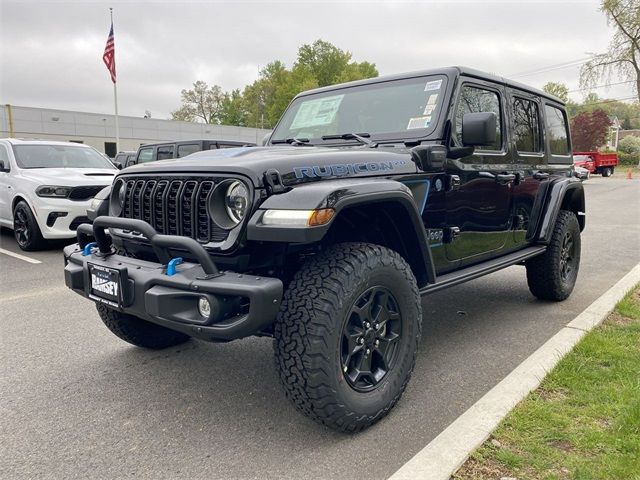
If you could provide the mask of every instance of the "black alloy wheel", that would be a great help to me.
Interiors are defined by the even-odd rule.
[[[402,323],[400,311],[396,299],[387,288],[380,286],[374,286],[365,291],[356,301],[348,315],[345,322],[342,335],[341,355],[342,369],[346,380],[353,389],[360,392],[372,391],[394,366],[397,355],[397,348],[402,332]]]

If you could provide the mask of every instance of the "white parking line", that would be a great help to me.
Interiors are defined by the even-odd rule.
[[[0,253],[19,259],[29,263],[35,264],[39,264],[42,263],[41,261],[19,254],[0,248]]]
[[[470,454],[484,442],[507,414],[530,392],[538,387],[543,379],[586,333],[601,323],[616,305],[618,301],[640,281],[640,263],[625,276],[517,367],[389,478],[388,480],[447,480],[466,460]]]

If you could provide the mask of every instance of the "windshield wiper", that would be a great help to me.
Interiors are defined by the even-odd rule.
[[[304,146],[308,144],[309,144],[310,140],[307,138],[301,138],[291,137],[289,138],[272,140],[270,144],[289,144],[299,146]]]
[[[353,133],[345,133],[343,134],[327,135],[320,137],[324,140],[333,140],[342,139],[346,140],[353,139],[360,141],[362,144],[366,144],[371,148],[377,148],[378,144],[366,137],[372,136],[368,133],[359,133],[361,134]]]

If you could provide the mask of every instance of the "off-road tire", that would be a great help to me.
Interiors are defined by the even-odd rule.
[[[421,335],[422,314],[421,299],[415,278],[408,264],[397,252],[381,246],[363,243],[342,243],[330,247],[322,254],[309,260],[295,275],[285,293],[274,331],[274,345],[276,364],[286,395],[302,413],[320,423],[337,430],[347,432],[358,432],[383,418],[399,400],[411,376]],[[401,314],[402,330],[396,352],[396,361],[374,390],[364,393],[352,388],[343,374],[341,363],[341,340],[344,326],[357,299],[373,285],[380,285],[394,296]]]
[[[526,269],[528,285],[531,293],[539,299],[555,301],[562,301],[569,297],[575,285],[579,269],[581,245],[579,224],[576,216],[572,211],[561,210],[557,217],[550,243],[546,252],[526,261]],[[561,269],[564,242],[568,233],[572,236],[575,248],[572,254],[571,270],[566,278],[563,278]]]
[[[144,348],[157,350],[181,344],[189,340],[190,337],[186,335],[141,319],[132,315],[126,314],[109,308],[103,304],[96,304],[97,310],[101,319],[108,329],[118,337],[123,340],[133,345]]]
[[[29,206],[25,201],[21,200],[16,205],[13,211],[14,230],[14,236],[19,247],[25,251],[34,251],[44,249],[47,243],[43,237],[38,224]]]

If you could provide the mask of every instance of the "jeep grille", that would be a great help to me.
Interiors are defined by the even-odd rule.
[[[184,178],[168,178],[164,177],[154,178],[130,178],[124,178],[125,186],[125,201],[121,215],[126,218],[131,218],[143,220],[153,226],[157,232],[169,235],[177,235],[190,237],[202,243],[219,242],[226,240],[229,232],[221,228],[212,221],[207,210],[207,203],[215,185],[220,179]]]

